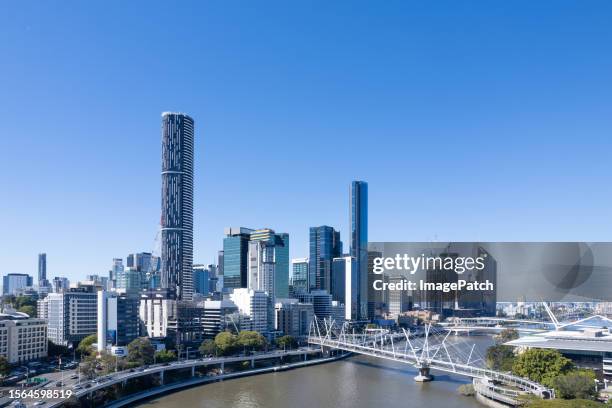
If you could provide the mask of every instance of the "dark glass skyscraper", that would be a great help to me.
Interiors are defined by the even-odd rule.
[[[224,291],[228,292],[236,288],[247,288],[248,266],[248,248],[250,236],[253,231],[252,229],[240,227],[241,228],[225,228],[225,234],[226,236],[223,241],[223,274],[224,278],[223,283]]]
[[[41,253],[39,254],[38,255],[38,282],[39,286],[47,286],[46,281],[47,283],[47,270],[46,253]]]
[[[194,156],[194,120],[187,115],[181,113],[163,112],[162,117],[162,203],[161,226],[161,287],[176,290],[177,299],[191,300],[193,292],[192,274],[193,258],[193,190]]]
[[[321,226],[317,227],[310,227],[309,275],[309,289],[319,289],[328,291],[330,294],[331,286],[331,276],[333,259],[342,255],[342,243],[340,239],[340,232],[329,226]]]
[[[359,305],[360,318],[364,319],[368,317],[368,253],[367,249],[368,241],[368,186],[366,182],[362,181],[352,181],[350,189],[350,226],[351,238],[350,255],[355,258],[355,265],[358,272],[359,290],[357,294],[357,301]]]

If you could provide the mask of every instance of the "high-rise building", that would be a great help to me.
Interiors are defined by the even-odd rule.
[[[309,274],[309,290],[316,289],[330,291],[331,283],[331,274],[333,258],[342,256],[342,243],[340,239],[340,232],[329,226],[321,226],[317,227],[310,227]]]
[[[350,236],[351,242],[350,251],[350,255],[355,258],[358,284],[357,289],[357,302],[359,306],[359,319],[367,319],[368,315],[368,254],[367,250],[368,240],[368,184],[363,181],[352,181],[350,189]]]
[[[214,338],[219,333],[228,329],[232,329],[233,327],[231,315],[238,312],[238,308],[232,301],[226,300],[208,300],[204,302],[204,318],[203,322],[204,330],[204,338]]]
[[[230,291],[236,288],[246,288],[248,279],[248,243],[253,230],[248,228],[238,227],[225,228],[225,237],[223,241],[223,257],[222,261],[223,269],[223,285],[224,291]]]
[[[162,116],[162,203],[161,226],[161,287],[176,290],[178,300],[191,300],[193,292],[192,280],[193,248],[193,185],[194,163],[194,122],[192,118],[182,113],[164,112]]]
[[[39,287],[42,286],[48,286],[47,275],[47,262],[46,253],[41,253],[39,254],[38,255],[38,283]]]
[[[297,299],[278,299],[275,305],[275,330],[291,336],[295,338],[303,338],[309,335],[310,324],[314,315],[313,305],[309,303],[299,303]]]
[[[332,298],[333,300],[343,304],[345,313],[344,320],[356,320],[360,319],[359,310],[359,305],[357,297],[358,289],[358,272],[356,268],[356,263],[355,258],[348,256],[337,258],[333,260]]]
[[[396,318],[402,313],[411,309],[410,296],[408,290],[389,290],[389,296],[388,306],[389,314],[392,318]],[[399,284],[406,279],[404,276],[398,276],[396,277],[389,277],[388,279],[389,283]]]
[[[261,229],[253,232],[250,237],[249,247],[247,287],[256,290],[263,290],[268,292],[273,302],[273,298],[284,298],[288,297],[289,291],[288,276],[289,278],[289,237],[287,233],[277,234],[272,229]]]
[[[116,287],[116,282],[118,274],[119,274],[124,271],[124,267],[123,260],[120,258],[113,258],[111,269],[109,271],[109,283],[110,287]]]
[[[53,291],[56,293],[60,293],[69,289],[70,283],[70,281],[65,277],[54,277],[53,280]]]
[[[193,281],[194,293],[205,295],[209,295],[209,292],[214,291],[214,287],[211,291],[210,284],[211,274],[209,269],[203,265],[193,265]]]
[[[9,273],[3,277],[3,294],[15,294],[19,291],[29,287],[33,286],[33,279],[30,275],[17,273]]]
[[[203,340],[203,321],[204,309],[191,301],[182,301],[175,299],[176,291],[168,288],[159,288],[140,292],[140,299],[139,317],[141,322],[141,335],[159,339],[168,338],[178,344],[191,346]]]
[[[312,303],[314,311],[314,315],[320,320],[327,319],[331,317],[332,313],[332,297],[327,291],[323,290],[313,290],[309,293],[297,294],[298,302],[305,303]]]
[[[240,312],[249,316],[250,316],[252,323],[252,330],[262,333],[266,333],[273,329],[273,323],[275,322],[269,320],[270,316],[274,314],[269,311],[269,297],[267,293],[263,291],[246,289],[247,288],[237,288],[230,294],[230,298],[238,308]]]
[[[54,343],[60,345],[76,344],[87,336],[97,332],[97,286],[89,285],[79,285],[59,293],[51,293],[47,297],[48,338]]]
[[[129,267],[134,268],[140,272],[144,273],[151,272],[157,272],[159,268],[159,258],[148,252],[143,252],[139,253],[134,253],[127,256],[126,262],[126,266]]]
[[[247,279],[247,286],[252,289],[263,290],[267,290],[271,297],[285,298],[289,296],[289,234],[284,233],[276,234],[271,228],[264,228],[252,232],[250,238],[249,251],[249,275]],[[261,278],[265,280],[264,275],[269,277],[272,281],[266,284],[267,288],[251,286],[248,281],[254,277],[254,265],[261,274]],[[250,261],[253,258],[251,250],[255,250],[256,246],[251,243],[261,243],[258,247],[262,255],[258,258],[260,262],[259,267]]]
[[[140,291],[145,286],[145,282],[143,273],[139,271],[134,267],[128,267],[117,273],[116,278],[115,288],[133,292],[136,291]]]
[[[385,274],[374,274],[373,269],[374,259],[383,256],[382,252],[376,251],[368,251],[368,266],[367,270],[368,280],[368,319],[373,319],[377,316],[382,316],[387,312],[388,292],[390,291],[382,290],[376,290],[373,285],[375,280],[381,280],[386,281],[389,277]]]
[[[462,317],[485,316],[495,316],[497,299],[496,290],[488,291],[468,291],[464,290],[436,291],[430,290],[420,294],[418,298],[421,307],[440,314],[445,317],[451,316]],[[451,243],[446,250],[436,255],[442,258],[452,258],[463,257],[484,258],[484,268],[470,270],[460,273],[442,268],[438,266],[426,270],[426,281],[430,283],[443,284],[449,284],[456,283],[459,279],[471,282],[477,281],[481,282],[488,281],[493,283],[496,288],[497,262],[486,250],[477,244],[469,243]]]
[[[97,350],[102,351],[106,350],[108,346],[125,346],[138,337],[140,324],[139,319],[139,306],[140,298],[137,293],[119,292],[109,292],[105,290],[99,290],[97,294]]]
[[[290,280],[290,291],[292,295],[299,292],[306,292],[309,290],[308,283],[308,258],[296,258],[291,261],[292,268],[292,272]]]

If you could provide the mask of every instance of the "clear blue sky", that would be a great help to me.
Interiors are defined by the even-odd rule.
[[[189,113],[196,120],[195,262],[210,263],[222,245],[224,226],[270,227],[291,234],[291,256],[307,256],[308,226],[327,224],[340,228],[347,248],[348,188],[352,178],[369,181],[369,236],[372,241],[483,240],[610,240],[612,231],[610,175],[612,168],[612,1],[401,1],[209,2],[80,2],[48,1],[0,2],[0,273],[21,272],[36,274],[36,253],[48,252],[48,273],[76,279],[90,273],[107,273],[112,258],[152,249],[160,212],[160,112],[173,109]]]

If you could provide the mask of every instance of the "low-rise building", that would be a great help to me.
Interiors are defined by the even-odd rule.
[[[33,360],[39,359],[47,356],[48,347],[47,338],[47,324],[43,319],[35,318],[30,318],[27,314],[13,311],[6,311],[0,314],[0,356],[5,357],[10,364],[18,364]]]

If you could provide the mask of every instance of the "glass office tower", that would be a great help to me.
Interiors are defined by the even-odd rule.
[[[359,289],[356,297],[359,307],[359,318],[364,319],[368,319],[368,254],[367,250],[368,240],[368,236],[367,232],[368,226],[368,186],[366,182],[362,181],[352,181],[350,189],[350,226],[351,238],[350,254],[355,260],[355,265],[357,272],[357,276],[359,283]]]
[[[193,186],[194,152],[194,122],[192,118],[182,113],[164,112],[162,116],[162,203],[161,226],[161,287],[175,290],[178,300],[191,300],[193,293],[192,273],[193,259]]]
[[[254,230],[247,228],[239,227],[225,228],[225,237],[223,241],[223,255],[222,259],[223,271],[223,288],[224,292],[231,292],[234,288],[247,288],[248,266],[248,248],[251,234]]]
[[[316,289],[325,290],[330,294],[331,286],[331,276],[333,259],[342,255],[342,243],[340,239],[340,232],[329,226],[310,227],[309,275],[309,286],[310,290]]]

